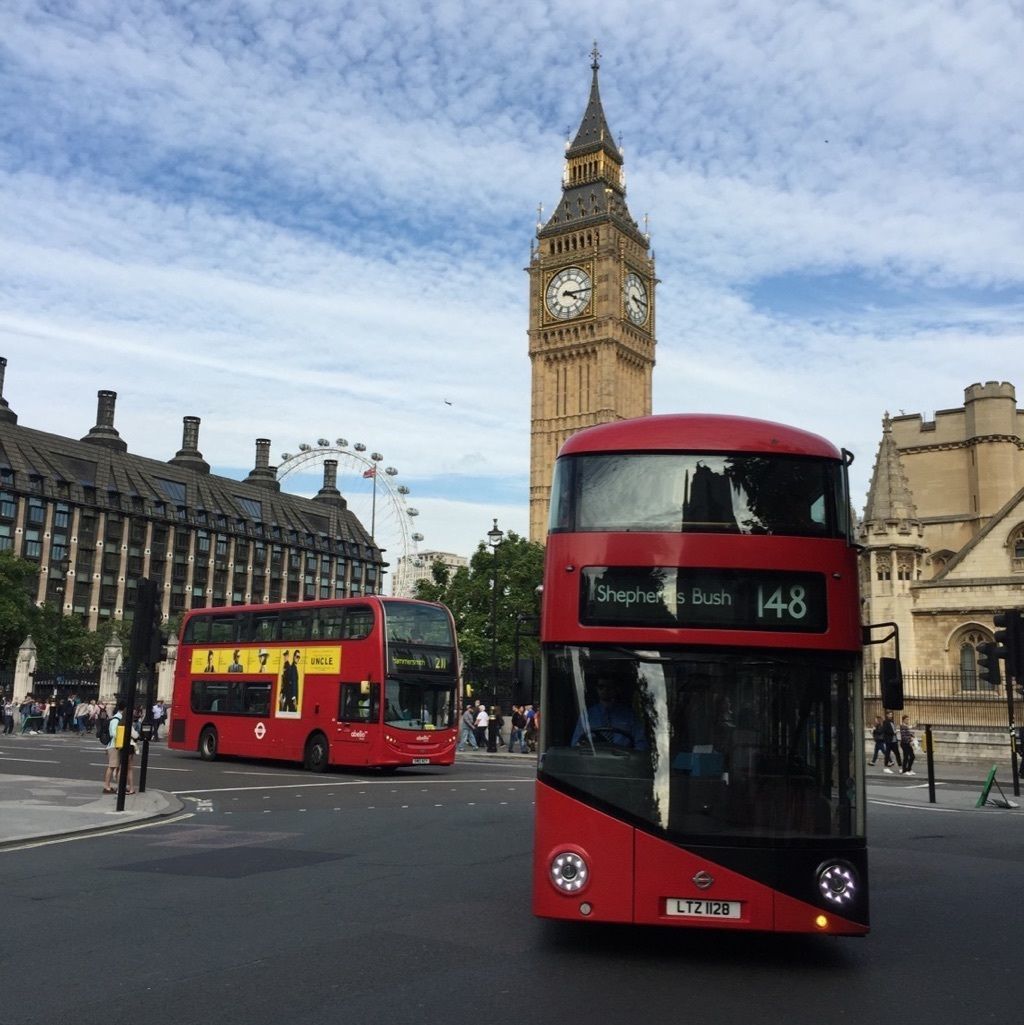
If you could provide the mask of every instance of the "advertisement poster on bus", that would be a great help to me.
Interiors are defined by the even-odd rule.
[[[192,673],[229,674],[243,674],[249,676],[274,675],[278,684],[273,709],[276,718],[300,718],[306,671],[318,674],[336,674],[340,672],[341,660],[341,647],[318,645],[305,648],[277,647],[270,648],[266,646],[231,649],[211,649],[192,652]]]

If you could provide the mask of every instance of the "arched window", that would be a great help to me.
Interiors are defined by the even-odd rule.
[[[1020,525],[1010,536],[1008,546],[1010,550],[1011,560],[1011,565],[1013,572],[1017,572],[1024,573],[1024,525]]]
[[[976,629],[967,629],[959,639],[959,672],[961,689],[965,691],[992,690],[991,685],[980,680],[978,674],[978,664],[977,651],[978,645],[991,641],[991,637]]]

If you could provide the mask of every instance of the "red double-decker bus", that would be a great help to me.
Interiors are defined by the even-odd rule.
[[[183,619],[176,665],[168,746],[197,752],[208,761],[222,754],[302,762],[309,770],[322,771],[330,765],[396,767],[453,763],[456,742],[455,715],[459,675],[459,658],[453,619],[445,606],[419,601],[370,596],[361,598],[192,610]]]
[[[666,414],[594,427],[572,436],[561,449],[554,474],[542,604],[541,732],[536,805],[533,907],[538,916],[572,920],[854,935],[868,932],[860,618],[857,554],[852,542],[847,467],[852,457],[814,434],[777,424],[732,416]]]

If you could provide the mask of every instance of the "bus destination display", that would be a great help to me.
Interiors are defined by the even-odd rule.
[[[589,567],[582,570],[580,618],[583,625],[636,626],[823,632],[827,626],[827,608],[824,576],[816,573],[664,567]]]

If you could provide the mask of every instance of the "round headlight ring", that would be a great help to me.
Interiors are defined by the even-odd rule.
[[[561,893],[572,894],[580,892],[584,887],[589,879],[589,868],[583,857],[575,851],[561,851],[552,858],[549,870],[549,877],[554,887]]]
[[[856,871],[852,865],[845,861],[837,860],[824,863],[818,867],[817,880],[820,895],[833,907],[844,907],[853,902],[857,895],[859,887],[859,881]]]

